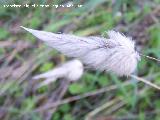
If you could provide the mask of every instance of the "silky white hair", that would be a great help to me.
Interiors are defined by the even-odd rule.
[[[38,85],[38,87],[40,87],[46,85],[47,85],[52,82],[56,81],[58,79],[65,79],[69,81],[76,81],[80,79],[83,74],[83,64],[81,63],[82,62],[76,59],[69,61],[58,66],[54,68],[54,69],[44,73],[34,76],[33,79],[46,79],[43,82]]]
[[[140,60],[140,56],[138,52],[135,49],[135,44],[133,40],[131,38],[127,37],[120,33],[112,30],[107,32],[109,37],[108,39],[107,39],[103,37],[97,37],[93,36],[89,37],[80,37],[72,35],[66,34],[57,34],[49,32],[42,31],[30,29],[29,28],[21,27],[23,28],[34,35],[34,36],[43,41],[48,45],[59,51],[64,54],[70,57],[74,57],[77,58],[90,67],[103,71],[111,71],[115,73],[120,76],[124,76],[123,75],[127,76],[134,72],[137,66],[138,61]]]

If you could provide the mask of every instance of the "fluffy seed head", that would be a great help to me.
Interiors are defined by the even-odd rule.
[[[44,85],[46,85],[57,80],[58,79],[65,79],[71,81],[76,81],[80,79],[80,78],[83,74],[83,65],[80,61],[75,59],[76,60],[72,60],[65,63],[61,65],[54,68],[54,69],[44,73],[34,76],[33,79],[42,79],[40,78],[46,79],[41,83],[39,84],[41,85],[37,85],[40,87]]]
[[[112,47],[111,54],[108,60],[108,63],[106,67],[110,68],[111,71],[113,71],[119,75],[131,75],[129,74],[133,73],[137,66],[137,63],[140,59],[140,57],[138,53],[135,49],[135,45],[134,41],[130,38],[123,35],[118,32],[112,31],[108,31],[108,35],[109,37],[108,41],[111,45]]]
[[[133,42],[131,38],[125,36],[122,34],[118,32],[112,31],[108,31],[108,34],[109,38],[107,39],[103,37],[97,37],[93,36],[87,37],[80,37],[72,35],[66,34],[57,34],[49,32],[35,30],[23,27],[23,28],[31,33],[38,38],[43,41],[48,45],[68,56],[70,57],[74,57],[80,59],[82,62],[90,67],[100,70],[105,71],[111,71],[117,74],[118,75],[123,76],[123,75],[127,76],[134,72],[137,66],[138,61],[140,60],[140,56],[139,55],[135,49],[135,45],[134,40]]]

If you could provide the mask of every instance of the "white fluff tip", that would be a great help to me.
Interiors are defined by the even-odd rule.
[[[47,85],[52,82],[56,81],[58,79],[63,79],[71,81],[76,81],[80,79],[83,74],[83,65],[80,61],[75,59],[76,60],[72,60],[65,63],[61,65],[54,68],[54,69],[44,73],[34,76],[33,79],[44,79],[44,81],[38,85],[38,88],[42,86]]]

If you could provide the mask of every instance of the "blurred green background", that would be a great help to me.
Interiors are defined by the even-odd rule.
[[[65,62],[68,58],[36,40],[36,38],[22,30],[19,26],[23,26],[35,29],[48,31],[58,33],[58,32],[74,34],[80,36],[101,35],[105,35],[105,31],[112,29],[122,32],[128,36],[132,36],[133,39],[136,40],[137,48],[145,54],[158,58],[160,58],[160,0],[85,0],[87,1],[79,0],[67,1],[59,0],[28,0],[24,1],[16,0],[1,0],[0,3],[1,7],[0,8],[0,119],[3,120],[85,120],[160,120],[160,99],[159,101],[160,92],[157,90],[137,81],[136,79],[122,77],[120,78],[109,73],[101,73],[97,71],[86,71],[80,81],[70,84],[66,93],[62,99],[104,88],[110,89],[115,88],[112,90],[106,91],[105,93],[99,94],[61,105],[54,111],[47,109],[45,111],[41,110],[37,112],[37,108],[45,106],[60,83],[51,84],[34,91],[32,76],[49,70],[58,64]],[[136,73],[139,76],[151,81],[160,86],[160,69],[159,63],[142,58],[138,66]],[[22,7],[19,8],[3,6],[6,5],[13,5],[13,3],[23,5],[29,4],[30,8]],[[70,3],[74,5],[73,7],[60,7],[56,8],[51,5],[66,5]],[[50,4],[50,7],[32,7],[33,4],[40,5]],[[78,7],[78,5],[82,5],[82,7]]]

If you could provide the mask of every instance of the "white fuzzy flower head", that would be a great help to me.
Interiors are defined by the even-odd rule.
[[[109,67],[111,71],[113,71],[119,75],[131,75],[129,74],[133,73],[137,66],[137,62],[140,60],[140,56],[136,50],[135,49],[135,45],[134,41],[130,38],[123,35],[118,32],[112,31],[108,31],[108,37],[109,35],[108,43],[110,43],[112,49],[110,55],[112,57],[109,57],[108,62],[107,66],[105,64],[104,66],[107,67]]]
[[[40,87],[44,85],[46,85],[52,82],[53,82],[58,79],[65,79],[71,81],[76,81],[80,79],[83,74],[83,65],[80,61],[75,59],[76,60],[72,60],[65,63],[61,65],[56,67],[52,70],[48,71],[48,72],[37,75],[32,78],[35,79],[42,79],[40,78],[46,79],[41,83],[39,84],[41,85],[37,85]]]
[[[131,40],[131,38],[124,36],[124,35],[114,31],[108,31],[108,35],[109,37],[108,39],[101,37],[93,37],[95,36],[87,37],[80,37],[72,35],[66,34],[57,34],[49,32],[35,30],[23,27],[23,28],[31,33],[39,39],[43,41],[48,45],[68,56],[70,57],[74,57],[79,59],[85,64],[93,68],[104,71],[111,71],[117,74],[118,75],[123,76],[123,75],[127,76],[134,72],[137,66],[137,64],[140,59],[140,55],[136,52],[135,47],[134,41]]]

